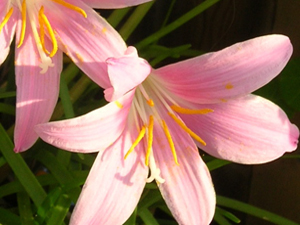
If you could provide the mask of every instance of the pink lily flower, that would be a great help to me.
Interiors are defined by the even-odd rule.
[[[209,172],[199,154],[197,147],[216,157],[244,164],[254,164],[268,162],[296,149],[299,135],[299,129],[290,122],[286,115],[279,107],[268,100],[250,93],[264,85],[280,73],[288,61],[292,53],[292,46],[288,37],[281,35],[269,35],[239,43],[220,51],[208,54],[153,70],[144,59],[139,58],[135,47],[129,47],[123,56],[106,59],[111,86],[105,90],[105,97],[110,103],[103,107],[77,118],[37,125],[35,130],[43,140],[57,147],[75,152],[99,152],[81,193],[71,219],[71,224],[121,224],[125,222],[136,207],[146,182],[156,181],[166,203],[179,224],[206,225],[210,223],[214,215],[215,203],[215,194]]]
[[[36,124],[41,123],[48,122],[58,99],[60,74],[62,69],[62,53],[63,51],[87,74],[97,83],[105,88],[109,83],[108,77],[98,77],[99,67],[96,70],[93,64],[103,62],[108,56],[119,56],[126,50],[126,46],[119,34],[102,18],[90,7],[109,8],[117,8],[134,5],[146,2],[150,0],[40,0],[0,0],[0,65],[6,59],[15,33],[16,33],[16,45],[15,56],[17,95],[15,134],[15,151],[20,152],[25,151],[33,145],[38,137],[33,129]],[[104,64],[100,69],[103,69]]]

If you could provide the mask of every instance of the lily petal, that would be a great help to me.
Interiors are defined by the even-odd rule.
[[[7,56],[9,52],[11,43],[13,39],[15,32],[16,25],[17,15],[14,11],[10,18],[6,24],[0,32],[0,65],[3,63]],[[0,4],[0,22],[2,22],[7,12],[7,5],[3,3],[5,3],[5,1],[2,1]]]
[[[131,90],[143,82],[150,73],[152,68],[151,67],[146,60],[138,57],[137,50],[133,47],[130,46],[126,51],[124,56],[116,58],[111,58],[107,59],[107,68],[109,77],[112,87],[107,89],[104,91],[105,95],[105,99],[110,102],[115,100],[119,98],[129,91]]]
[[[171,91],[185,100],[197,103],[212,103],[221,102],[228,99],[242,96],[248,94],[261,87],[277,76],[287,63],[292,53],[292,46],[288,37],[281,35],[269,35],[256,38],[243,42],[235,44],[218,52],[210,53],[191,59],[167,66],[158,69],[154,72],[162,81],[164,86]]]
[[[53,67],[49,67],[46,73],[41,74],[41,68],[39,67],[40,59],[32,33],[28,29],[25,33],[24,42],[20,48],[16,48],[16,56],[15,67],[17,91],[16,118],[14,138],[15,146],[14,152],[21,152],[26,150],[34,144],[38,138],[38,136],[34,131],[34,126],[40,123],[48,122],[52,114],[58,98],[60,74],[62,69],[62,52],[58,51],[52,59]],[[46,44],[49,44],[49,40],[45,40]]]
[[[167,140],[164,132],[160,125],[156,124],[154,132],[153,152],[159,168],[161,171],[161,176],[166,182],[159,184],[159,188],[168,206],[176,220],[180,224],[198,225],[201,224],[209,224],[213,217],[216,203],[215,194],[211,178],[208,170],[204,162],[202,161],[197,148],[195,144],[189,135],[165,113],[163,118],[165,119],[175,146],[177,156],[179,165],[176,165]]]
[[[125,43],[121,37],[104,19],[88,6],[80,1],[76,1],[76,6],[84,10],[87,16],[86,18],[77,12],[58,4],[52,3],[53,8],[49,7],[45,8],[45,13],[52,24],[51,24],[56,33],[56,38],[60,44],[60,48],[64,50],[69,57],[95,82],[102,87],[106,88],[111,86],[109,80],[107,73],[107,67],[105,61],[108,57],[115,57],[122,56],[125,51],[126,51],[127,47]],[[72,3],[70,0],[65,1]],[[58,13],[53,13],[54,11]]]
[[[152,1],[150,0],[83,0],[83,2],[93,8],[111,9],[128,7],[138,5],[147,2]]]
[[[117,101],[109,103],[105,106],[84,115],[72,119],[42,124],[36,126],[36,131],[44,141],[57,147],[74,152],[82,152],[86,153],[100,151],[105,149],[115,141],[123,131],[124,127],[126,123],[127,117],[134,93],[135,92],[130,92]]]
[[[99,153],[95,161],[84,186],[71,218],[70,225],[78,225],[85,224],[94,225],[98,224],[105,225],[121,225],[127,220],[134,210],[139,200],[145,185],[148,172],[148,168],[144,164],[141,159],[144,158],[143,151],[139,146],[124,160],[125,153],[131,146],[136,136],[136,132],[128,132],[127,127],[117,141],[102,153]]]
[[[203,105],[202,107],[211,109],[215,111],[204,115],[188,115],[180,114],[181,117],[188,127],[196,133],[206,142],[206,146],[199,144],[199,147],[208,153],[216,157],[243,164],[253,164],[269,162],[280,157],[286,152],[290,152],[296,149],[299,135],[299,131],[297,127],[290,123],[285,113],[275,104],[261,97],[253,95],[249,95],[244,97],[229,101],[226,103],[207,105]]]

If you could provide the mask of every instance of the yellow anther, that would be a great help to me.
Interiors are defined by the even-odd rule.
[[[66,2],[62,0],[52,0],[52,1],[62,5],[65,7],[75,11],[79,13],[86,18],[87,18],[87,16],[86,12],[82,9],[78,7]]]
[[[13,12],[13,7],[11,7],[9,11],[8,11],[0,25],[0,34],[3,28],[10,18]]]
[[[171,135],[167,126],[164,120],[162,120],[163,129],[168,141],[170,147],[174,158],[175,163],[178,165],[179,165],[177,158],[177,156],[173,140],[172,139]]]
[[[233,88],[234,87],[231,83],[227,83],[225,86],[225,88],[229,90]]]
[[[169,112],[168,113],[175,122],[186,132],[193,138],[197,141],[201,143],[202,145],[206,146],[206,143],[196,134],[185,125],[180,119],[176,117],[177,116]]]
[[[153,131],[154,123],[154,119],[152,115],[151,114],[149,118],[148,133],[148,143],[145,159],[145,165],[148,166],[149,164],[149,159],[152,147],[153,139]]]
[[[128,156],[134,149],[138,144],[144,136],[145,134],[146,128],[147,127],[143,126],[138,136],[134,142],[131,147],[128,151],[124,157],[124,161]]]
[[[211,109],[190,109],[184,108],[174,105],[172,105],[171,108],[176,112],[183,114],[206,114],[212,112],[214,111]]]
[[[49,21],[44,13],[44,7],[42,6],[39,12],[40,33],[41,43],[43,49],[46,54],[49,54],[50,57],[53,57],[56,53],[58,49],[57,40],[56,40],[54,32],[49,22]],[[49,53],[46,48],[45,45],[45,36],[44,25],[45,25],[49,34],[53,47],[51,52]]]
[[[154,103],[152,99],[148,99],[150,100],[147,100],[147,104],[152,107],[154,106]]]
[[[118,108],[122,109],[123,107],[123,106],[119,101],[115,101],[115,105],[116,104]]]
[[[23,0],[22,4],[22,8],[21,12],[22,16],[22,25],[20,37],[19,43],[17,47],[19,48],[23,43],[25,35],[26,25],[26,0]]]

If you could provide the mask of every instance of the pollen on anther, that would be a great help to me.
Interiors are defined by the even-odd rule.
[[[177,116],[169,112],[168,111],[169,116],[186,132],[193,138],[200,143],[205,146],[206,146],[206,145],[205,141],[201,138],[195,133],[191,130],[178,118],[177,117]]]
[[[175,163],[178,165],[179,165],[177,158],[176,149],[175,151],[175,146],[170,133],[166,123],[163,119],[162,121],[162,124],[164,132],[167,138],[170,148],[174,158]]]
[[[5,16],[3,20],[0,24],[0,34],[3,28],[10,18],[13,12],[13,8],[12,6]]]
[[[227,83],[225,86],[225,88],[229,90],[233,88],[234,87],[231,83]]]
[[[183,108],[179,106],[175,105],[172,105],[171,108],[176,112],[183,114],[207,114],[213,112],[213,110],[211,109],[206,108],[202,109],[193,109]]]
[[[123,108],[123,106],[119,101],[115,101],[115,103],[117,106],[118,107],[121,109]]]
[[[152,107],[154,106],[154,103],[152,99],[148,99],[150,100],[147,100],[147,104]]]
[[[148,134],[148,143],[145,159],[145,165],[148,166],[149,164],[149,159],[152,147],[153,139],[153,133],[154,123],[154,119],[152,115],[149,116]]]
[[[146,127],[144,125],[139,133],[138,137],[136,139],[133,143],[132,145],[124,157],[124,161],[128,156],[134,149],[142,139],[144,136],[146,131]]]

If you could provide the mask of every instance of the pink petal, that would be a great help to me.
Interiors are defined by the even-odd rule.
[[[175,146],[177,156],[179,165],[176,165],[164,132],[160,125],[156,124],[154,128],[154,137],[153,148],[155,159],[161,172],[161,177],[166,181],[159,185],[161,193],[173,215],[179,224],[199,225],[200,224],[209,224],[213,217],[216,203],[215,194],[211,178],[208,170],[204,162],[202,161],[197,148],[190,136],[177,124],[167,115],[165,114],[161,117],[166,120],[166,122]]]
[[[238,97],[250,93],[266,84],[281,72],[288,61],[292,53],[292,46],[288,37],[281,35],[268,35],[241,42],[217,52],[206,54],[198,57],[160,68],[154,72],[162,81],[164,86],[171,91],[186,100],[198,103],[214,103],[223,101],[234,97]]]
[[[53,67],[49,67],[46,73],[41,74],[41,68],[39,67],[40,61],[39,53],[37,51],[36,44],[30,29],[30,27],[26,30],[24,42],[20,48],[16,48],[16,59],[15,64],[17,93],[16,118],[14,138],[15,146],[14,152],[21,152],[26,150],[32,146],[38,138],[38,136],[34,131],[34,127],[36,124],[48,122],[52,114],[58,98],[60,74],[62,69],[62,52],[58,51],[52,59]]]
[[[123,55],[127,47],[120,35],[97,13],[89,7],[80,1],[76,1],[76,6],[84,10],[87,14],[87,18],[84,18],[81,14],[53,2],[49,1],[49,7],[45,8],[45,13],[51,22],[52,26],[56,33],[56,36],[60,44],[60,46],[75,63],[95,82],[102,87],[106,88],[110,86],[110,84],[107,73],[107,67],[105,61],[108,57],[117,57]],[[65,1],[72,3],[70,0]]]
[[[107,68],[109,77],[112,87],[107,89],[104,91],[106,100],[110,102],[115,100],[119,98],[129,91],[131,90],[143,82],[151,72],[151,67],[146,60],[138,57],[137,50],[133,47],[129,47],[126,51],[124,56],[116,58],[111,58],[107,59]]]
[[[79,117],[67,120],[48,123],[36,126],[36,131],[44,141],[57,147],[74,152],[85,152],[83,153],[91,152],[102,151],[114,142],[122,132],[126,123],[134,92],[130,92],[118,101],[112,102],[101,108]]]
[[[138,134],[135,132],[129,132],[126,127],[122,136],[120,136],[116,142],[103,152],[103,154],[99,153],[94,163],[77,203],[71,219],[70,225],[80,225],[84,224],[95,225],[93,224],[110,225],[123,224],[129,217],[131,215],[139,200],[142,192],[145,185],[148,172],[148,168],[144,166],[143,157],[143,150],[138,147],[124,160],[124,156]],[[106,137],[103,135],[99,142],[104,141]]]
[[[151,1],[152,0],[82,0],[83,2],[93,8],[111,9],[118,8],[122,8],[136,5]]]
[[[276,105],[266,99],[253,95],[248,96],[223,103],[201,106],[204,108],[209,108],[215,111],[205,115],[180,115],[189,128],[195,132],[206,142],[206,146],[199,144],[199,147],[208,153],[216,157],[240,163],[247,164],[263,163],[268,162],[280,157],[286,152],[290,152],[296,149],[299,135],[299,130],[295,125],[291,124],[285,113]],[[197,105],[192,106],[197,108]]]
[[[1,32],[0,33],[0,65],[3,63],[7,56],[9,52],[11,43],[12,42],[15,31],[17,15],[14,11],[7,23],[3,28]],[[7,3],[6,5],[4,0],[0,4],[0,22],[2,22],[7,12]]]

